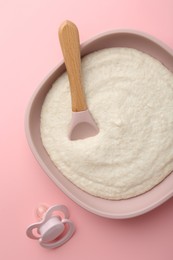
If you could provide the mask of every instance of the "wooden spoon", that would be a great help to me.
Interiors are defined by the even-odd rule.
[[[96,135],[99,131],[99,130],[91,114],[88,109],[82,84],[81,79],[81,61],[80,46],[79,33],[76,25],[69,21],[64,21],[61,25],[59,29],[59,39],[65,63],[70,84],[71,97],[72,105],[72,117],[69,132],[69,138],[72,140],[82,139]]]

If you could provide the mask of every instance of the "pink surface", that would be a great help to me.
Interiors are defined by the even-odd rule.
[[[103,259],[108,258],[142,260],[146,259],[169,260],[173,259],[172,239],[173,235],[173,199],[171,199],[162,206],[143,216],[127,220],[113,220],[101,218],[90,213],[81,208],[64,195],[48,178],[35,160],[27,144],[24,131],[24,118],[25,110],[31,95],[37,86],[50,70],[55,67],[62,57],[58,41],[57,28],[63,20],[70,19],[78,25],[81,35],[81,42],[96,34],[106,30],[125,28],[129,28],[143,31],[155,36],[173,48],[173,38],[172,27],[173,21],[172,14],[173,4],[172,0],[151,1],[127,0],[118,1],[112,0],[102,1],[98,0],[68,1],[43,0],[29,1],[18,1],[0,0],[0,58],[1,74],[0,78],[1,94],[0,110],[1,128],[0,142],[1,148],[1,177],[0,181],[1,199],[0,223],[1,239],[0,259],[58,259]],[[35,221],[34,212],[35,207],[43,202],[52,205],[59,203],[67,206],[71,213],[71,218],[76,226],[76,232],[73,238],[60,248],[53,250],[42,249],[36,241],[30,240],[26,237],[25,232],[27,226]]]

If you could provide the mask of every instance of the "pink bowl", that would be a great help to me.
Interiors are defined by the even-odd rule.
[[[78,204],[87,210],[98,215],[109,218],[129,218],[143,214],[155,208],[173,196],[173,172],[162,182],[151,190],[143,194],[133,198],[124,200],[114,201],[102,199],[91,195],[83,191],[72,183],[58,170],[50,159],[46,151],[43,146],[40,135],[40,116],[42,105],[46,95],[54,82],[65,70],[65,66],[62,61],[47,77],[40,85],[32,97],[28,107],[25,120],[26,136],[30,147],[35,157],[45,172],[63,192]],[[81,45],[81,54],[84,56],[94,51],[105,48],[114,47],[128,47],[137,49],[154,57],[165,65],[169,70],[173,72],[173,51],[165,45],[152,37],[142,33],[133,31],[122,30],[120,31],[112,31],[101,34],[89,40]]]

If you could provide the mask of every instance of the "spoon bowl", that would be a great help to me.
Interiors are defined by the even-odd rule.
[[[92,116],[88,110],[84,110],[86,111],[76,112],[72,112],[72,116],[70,125],[69,134],[69,139],[74,140],[83,139],[97,135],[99,131],[94,120],[93,120]]]

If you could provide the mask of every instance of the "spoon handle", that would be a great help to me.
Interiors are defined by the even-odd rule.
[[[69,21],[64,21],[66,22],[63,22],[59,29],[59,39],[66,67],[69,80],[70,84],[71,97],[72,103],[72,111],[75,112],[85,111],[87,108],[85,97],[81,80],[81,61],[80,46],[79,33],[77,28],[76,25]]]

